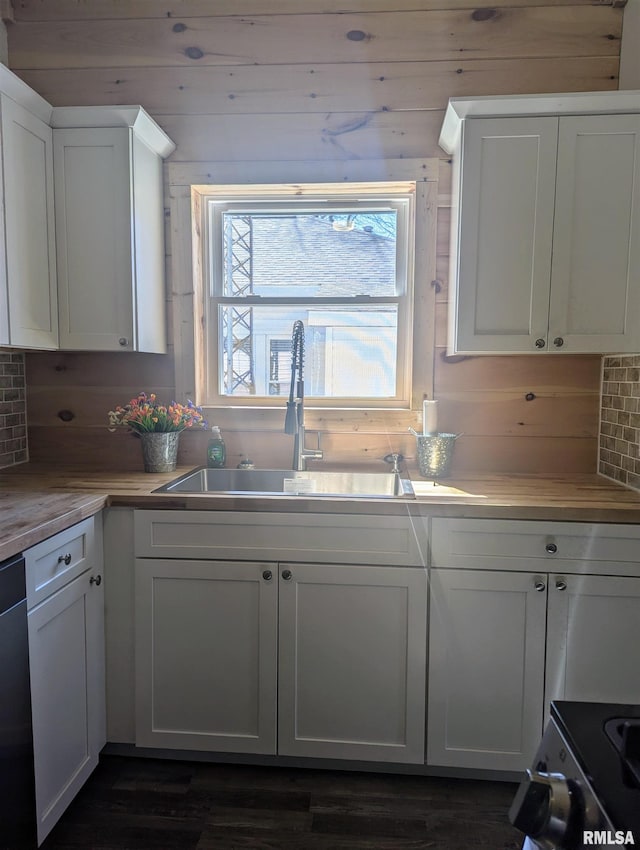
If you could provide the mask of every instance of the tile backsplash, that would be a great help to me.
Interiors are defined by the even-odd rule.
[[[28,460],[26,412],[25,362],[23,353],[11,351],[0,351],[0,469]]]
[[[640,491],[640,355],[604,356],[603,371],[599,444],[599,473]]]

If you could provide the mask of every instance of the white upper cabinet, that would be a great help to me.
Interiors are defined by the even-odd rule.
[[[452,217],[449,332],[449,353],[612,352],[637,351],[640,346],[640,178],[640,94],[619,92],[567,96],[484,98],[450,102],[440,138],[441,147],[453,154]]]
[[[166,306],[162,161],[176,146],[140,106],[53,107],[4,66],[0,65],[0,345],[37,349],[166,352]]]
[[[60,348],[74,350],[131,351],[162,353],[166,352],[165,275],[162,160],[174,149],[173,143],[140,107],[77,107],[53,109],[56,227],[60,315]]]
[[[0,65],[0,90],[2,175],[0,189],[0,344],[39,349],[56,349],[58,342],[55,247],[52,131],[48,123],[51,107],[4,67]]]
[[[549,347],[554,349],[560,339],[568,351],[607,352],[637,351],[640,343],[640,120],[640,114],[619,114],[566,117],[559,120],[559,130],[551,294],[549,317]]]
[[[464,187],[460,199],[460,232],[457,285],[451,286],[457,309],[451,312],[456,350],[495,351],[531,351],[538,337],[547,337],[553,232],[557,136],[557,118],[505,118],[468,121],[464,129]]]

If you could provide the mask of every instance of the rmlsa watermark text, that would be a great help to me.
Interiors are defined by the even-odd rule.
[[[602,830],[585,830],[583,833],[583,846],[598,846],[602,847],[621,846],[635,846],[635,841],[632,831],[616,830],[618,831]]]

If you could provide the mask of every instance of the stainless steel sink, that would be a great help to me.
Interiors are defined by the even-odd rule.
[[[204,467],[193,470],[153,492],[184,493],[217,493],[320,496],[383,498],[414,498],[414,492],[410,481],[393,472],[345,472],[312,470],[300,471],[273,469],[213,469]]]

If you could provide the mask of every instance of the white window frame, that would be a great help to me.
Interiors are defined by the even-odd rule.
[[[202,266],[205,276],[203,315],[205,324],[204,398],[200,400],[205,406],[262,407],[281,407],[283,402],[280,396],[232,396],[219,393],[220,368],[220,341],[219,305],[317,305],[325,308],[390,303],[398,304],[395,395],[383,398],[307,397],[309,406],[335,409],[354,408],[411,408],[412,380],[414,272],[415,244],[415,182],[405,182],[400,184],[375,183],[349,184],[303,184],[295,186],[213,186],[204,198],[202,222],[204,229]],[[320,207],[323,213],[343,212],[359,207],[364,210],[395,208],[398,214],[396,268],[397,292],[395,296],[373,297],[366,295],[333,298],[277,298],[253,296],[242,298],[224,295],[221,219],[223,212],[264,211],[317,211]]]

